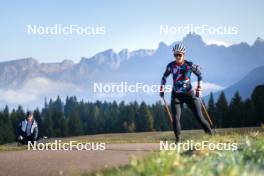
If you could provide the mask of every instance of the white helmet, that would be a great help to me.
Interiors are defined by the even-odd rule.
[[[179,44],[175,44],[175,46],[173,48],[173,54],[176,54],[180,52],[183,53],[185,53],[186,50],[183,44],[184,43],[177,43]]]

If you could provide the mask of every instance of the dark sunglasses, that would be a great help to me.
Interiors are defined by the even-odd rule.
[[[182,54],[174,54],[174,57],[182,57],[184,55]]]

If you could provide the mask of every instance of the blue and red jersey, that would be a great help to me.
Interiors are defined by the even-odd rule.
[[[191,92],[192,90],[191,80],[191,76],[192,72],[198,77],[198,84],[202,79],[201,72],[199,69],[198,65],[196,65],[191,62],[185,60],[183,64],[179,64],[175,61],[172,62],[168,64],[164,73],[161,81],[161,85],[164,86],[166,83],[166,78],[171,74],[172,74],[173,80],[173,91],[176,93],[182,93],[187,94]]]

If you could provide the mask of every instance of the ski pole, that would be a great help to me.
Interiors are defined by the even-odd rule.
[[[204,112],[205,116],[207,119],[207,120],[212,128],[213,128],[215,133],[216,133],[216,131],[214,125],[208,112],[205,105],[203,100],[199,97],[200,102],[202,107],[202,111]]]
[[[168,114],[170,122],[172,123],[173,119],[172,121],[172,116],[167,104],[167,103],[164,97],[162,97],[165,107],[166,110]]]

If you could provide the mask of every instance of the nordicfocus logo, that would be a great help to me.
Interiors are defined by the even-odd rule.
[[[48,150],[63,150],[67,151],[74,150],[84,150],[97,151],[101,151],[106,149],[106,144],[104,143],[92,143],[94,142],[88,143],[82,143],[75,141],[63,142],[60,140],[55,140],[54,142],[44,143],[40,143],[35,141],[32,143],[33,142],[28,142],[28,150],[41,150],[39,151]]]
[[[27,34],[30,35],[88,35],[86,36],[95,35],[105,35],[106,33],[106,27],[104,26],[88,26],[70,25],[55,24],[52,26],[33,25],[27,25]]]
[[[190,33],[194,33],[200,35],[204,34],[215,35],[237,35],[239,31],[238,27],[236,26],[212,26],[204,24],[202,25],[187,24],[183,25],[167,25],[161,24],[159,30],[160,28],[160,35],[181,35],[181,34],[185,35]]]
[[[207,141],[195,142],[192,140],[187,140],[186,142],[180,143],[174,144],[176,143],[170,143],[167,141],[160,141],[160,150],[173,150],[178,152],[182,151],[197,150],[215,150],[224,151],[222,150],[229,151],[234,151],[238,150],[238,143],[214,143]]]
[[[93,85],[93,92],[96,93],[105,93],[103,94],[112,93],[118,93],[122,94],[127,93],[136,93],[140,92],[147,93],[155,93],[160,92],[160,85],[151,85],[142,83],[138,83],[130,84],[128,82],[110,83],[101,83],[95,82]],[[170,85],[165,85],[164,87],[163,85],[164,92],[171,92],[172,88],[172,86]]]

